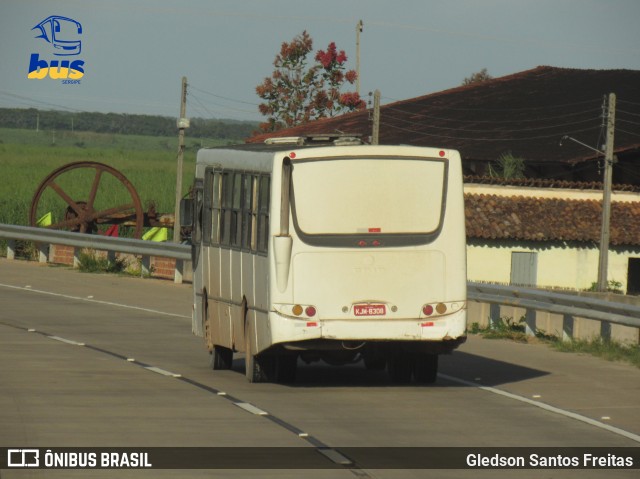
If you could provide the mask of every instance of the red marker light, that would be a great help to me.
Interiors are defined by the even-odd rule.
[[[313,317],[316,315],[316,311],[315,307],[311,306],[308,306],[305,310],[305,314],[309,317]]]
[[[423,308],[423,313],[427,316],[429,316],[433,314],[433,307],[430,305],[425,305]]]
[[[439,156],[442,157],[444,157],[446,153],[444,153],[446,152],[442,150],[439,152]]]
[[[361,240],[358,242],[358,246],[363,247],[367,246],[367,242],[363,240]]]
[[[295,152],[291,152],[289,155],[290,158],[292,159],[296,158],[296,154]]]
[[[372,243],[373,246],[376,247],[380,246],[381,245],[380,241],[376,240],[375,239]]]

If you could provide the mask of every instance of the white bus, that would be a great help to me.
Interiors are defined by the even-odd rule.
[[[294,382],[298,361],[322,360],[336,366],[363,360],[367,369],[387,369],[393,382],[435,382],[439,354],[449,353],[466,340],[466,248],[461,163],[458,151],[405,146],[335,145],[319,147],[308,138],[278,139],[270,144],[202,149],[198,152],[192,209],[193,213],[194,298],[193,333],[204,338],[213,369],[230,369],[234,353],[244,353],[247,379],[251,382],[271,381]]]

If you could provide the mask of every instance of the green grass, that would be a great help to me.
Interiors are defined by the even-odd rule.
[[[80,272],[95,273],[123,273],[126,269],[126,261],[119,259],[111,260],[106,256],[98,255],[94,252],[83,251],[78,255],[79,263],[78,268]]]
[[[153,202],[158,213],[173,213],[174,209],[178,142],[178,137],[151,137],[132,135],[99,134],[88,132],[60,132],[25,130],[0,128],[0,168],[2,179],[0,183],[0,223],[27,225],[32,199],[41,181],[55,169],[68,163],[80,161],[92,161],[106,164],[121,172],[132,183],[140,198],[145,212]],[[92,170],[85,170],[84,176],[79,169],[76,173],[60,179],[63,187],[75,201],[86,200],[93,176]],[[226,141],[207,140],[203,142],[187,139],[183,171],[183,194],[187,193],[193,180],[196,151],[202,146],[218,146]],[[129,203],[129,193],[116,182],[105,180],[101,184],[96,206],[104,208]],[[42,214],[52,210],[55,217],[61,217],[64,213],[59,197],[49,188],[47,194],[50,198],[41,200]]]
[[[574,339],[566,342],[560,337],[539,332],[534,337],[526,335],[523,316],[518,322],[508,317],[503,317],[491,327],[482,327],[477,323],[473,323],[470,332],[481,336],[486,339],[504,339],[524,343],[541,341],[558,351],[587,354],[607,360],[626,362],[640,368],[640,345],[623,344],[615,341],[598,338],[587,340]]]
[[[547,342],[555,349],[562,352],[582,353],[598,357],[611,361],[620,361],[629,362],[640,369],[640,345],[633,346],[619,343],[614,341],[597,338],[589,340],[581,340],[563,341],[559,338],[555,338]]]

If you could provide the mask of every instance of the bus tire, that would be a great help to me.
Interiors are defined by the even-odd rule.
[[[245,376],[250,383],[258,383],[272,381],[275,375],[275,358],[272,356],[261,354],[263,355],[256,355],[253,350],[251,340],[251,336],[253,329],[248,318],[245,321]]]
[[[392,353],[387,362],[387,367],[388,373],[392,381],[397,384],[405,384],[410,383],[412,375],[413,365],[411,355],[404,351],[400,350]]]
[[[210,363],[211,369],[216,370],[226,370],[231,369],[233,360],[233,352],[231,349],[218,345],[214,345],[210,359]]]
[[[416,382],[424,384],[431,384],[435,383],[437,379],[438,361],[439,356],[437,354],[415,353],[413,359],[413,374]]]
[[[253,329],[250,325],[248,319],[245,322],[244,340],[245,338],[245,376],[250,383],[263,382],[263,374],[254,354],[251,345],[251,333]]]

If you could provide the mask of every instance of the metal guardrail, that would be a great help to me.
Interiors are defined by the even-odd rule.
[[[83,248],[132,254],[147,257],[151,256],[176,259],[180,263],[191,259],[191,246],[187,245],[165,242],[156,242],[134,239],[79,233],[34,227],[0,224],[0,238],[11,240],[20,240],[31,241],[41,245],[57,244]],[[182,282],[182,263],[176,264],[176,282]],[[41,248],[41,255],[44,254]]]
[[[468,299],[481,302],[506,305],[596,320],[633,327],[640,328],[640,307],[626,304],[543,290],[538,289],[469,282],[467,291]]]
[[[469,282],[467,294],[469,300],[485,303],[520,307],[528,310],[543,311],[573,317],[587,318],[600,321],[607,325],[611,323],[640,328],[640,307],[636,306],[538,289]],[[191,259],[191,246],[166,242],[159,243],[134,239],[108,237],[104,236],[22,226],[0,224],[0,238],[31,241],[40,244],[58,244],[76,247],[127,253],[138,255],[174,258],[180,262]],[[176,265],[176,282],[181,282],[181,266]],[[528,333],[536,328],[528,320]]]
[[[605,339],[612,339],[612,324],[636,328],[625,332],[619,330],[616,334],[622,341],[638,344],[640,337],[640,307],[623,303],[538,289],[469,282],[467,296],[470,301],[490,304],[489,321],[492,326],[502,322],[501,313],[501,306],[510,306],[525,309],[524,322],[525,333],[531,337],[539,333],[547,334],[547,331],[538,329],[538,312],[546,312],[561,316],[561,335],[563,340],[570,341],[577,337],[573,334],[580,332],[580,337],[586,339],[595,335]],[[580,326],[582,319],[599,321],[599,331],[593,330],[593,326]]]

